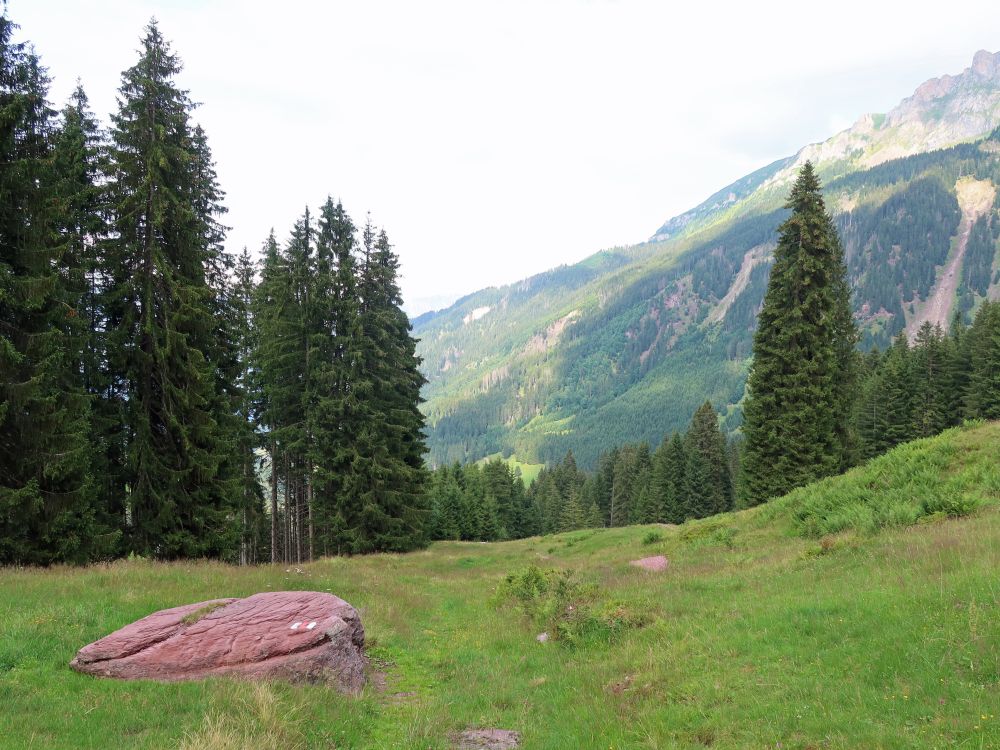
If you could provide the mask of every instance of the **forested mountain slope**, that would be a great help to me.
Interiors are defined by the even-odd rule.
[[[506,287],[486,289],[464,298],[446,310],[419,317],[413,322],[428,383],[425,391],[431,461],[438,464],[504,452],[531,461],[553,461],[572,449],[583,466],[591,466],[599,453],[612,445],[643,440],[657,444],[665,433],[684,425],[707,397],[726,415],[725,428],[737,428],[755,320],[766,285],[776,228],[785,215],[783,203],[797,168],[812,159],[825,185],[826,201],[843,239],[856,313],[865,347],[885,346],[901,329],[913,333],[924,320],[946,325],[956,313],[969,314],[982,299],[1000,297],[997,249],[1000,236],[1000,54],[979,52],[965,72],[929,81],[887,114],[863,116],[852,128],[742,178],[688,212],[665,223],[647,244],[601,252],[574,266],[562,267]]]

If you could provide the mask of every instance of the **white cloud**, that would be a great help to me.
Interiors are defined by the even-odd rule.
[[[120,71],[134,62],[142,26],[154,14],[186,64],[182,82],[203,105],[197,115],[209,134],[228,202],[231,245],[257,247],[273,224],[282,238],[306,203],[316,206],[328,192],[340,197],[359,224],[368,210],[387,229],[402,258],[406,297],[425,297],[507,282],[616,244],[643,240],[668,217],[690,207],[725,183],[810,141],[820,140],[866,111],[887,109],[928,77],[963,69],[977,48],[996,48],[1000,21],[991,2],[969,2],[960,13],[943,13],[939,4],[908,3],[904,13],[889,5],[852,0],[834,5],[793,3],[690,3],[679,9],[667,3],[587,0],[266,3],[257,1],[9,0],[9,13],[36,47],[55,78],[52,97],[60,104],[80,75],[99,114],[112,109]]]

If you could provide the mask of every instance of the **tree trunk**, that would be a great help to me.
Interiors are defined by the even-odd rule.
[[[297,479],[295,527],[296,532],[295,536],[296,540],[296,563],[302,563],[302,509],[303,487],[303,478],[300,473]]]
[[[306,463],[307,473],[307,503],[308,525],[308,558],[310,562],[314,559],[314,536],[313,513],[313,493],[312,470],[311,460]]]
[[[271,562],[275,564],[278,560],[278,516],[277,493],[277,478],[278,468],[275,453],[275,442],[272,438],[271,443],[271,552]]]
[[[291,482],[289,466],[289,458],[286,453],[285,459],[284,488],[284,540],[283,559],[285,563],[291,562],[290,551],[290,523],[289,502],[290,488]]]

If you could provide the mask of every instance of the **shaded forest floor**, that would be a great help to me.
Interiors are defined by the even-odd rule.
[[[673,527],[649,526],[578,532],[506,543],[438,543],[419,553],[324,560],[308,565],[238,568],[203,562],[167,564],[131,560],[81,569],[0,570],[0,748],[447,748],[449,734],[472,726],[520,730],[524,748],[881,748],[1000,747],[1000,423],[955,430],[899,449],[864,467],[760,508]],[[127,683],[81,676],[66,666],[78,648],[154,610],[199,600],[283,589],[330,590],[361,609],[374,669],[382,673],[360,697],[344,697],[322,687],[211,681],[183,684]],[[670,558],[667,572],[652,573],[628,566],[629,560],[657,554]],[[553,637],[547,644],[535,641],[543,629]],[[951,506],[968,517],[948,517]]]

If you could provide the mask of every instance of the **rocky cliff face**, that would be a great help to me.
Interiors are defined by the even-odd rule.
[[[866,168],[889,160],[942,148],[963,141],[979,138],[992,130],[1000,119],[1000,54],[980,50],[975,55],[971,66],[958,75],[947,75],[926,81],[915,92],[885,115],[865,115],[852,127],[821,144],[808,146],[799,153],[796,164],[808,159],[821,164],[827,161],[847,158]]]

